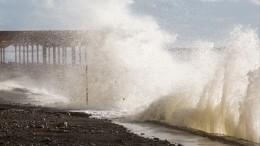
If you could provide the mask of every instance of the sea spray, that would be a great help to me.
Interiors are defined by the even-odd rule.
[[[85,68],[64,66],[64,67],[59,66],[54,69],[52,66],[45,65],[25,66],[12,66],[12,63],[7,65],[1,66],[0,75],[0,96],[7,101],[26,104],[29,103],[37,105],[40,105],[63,108],[69,107],[69,105],[75,101],[79,102],[85,99],[86,80],[85,79]]]
[[[164,48],[168,47],[166,45],[175,41],[175,37],[162,30],[158,25],[151,17],[143,16],[138,16],[132,15],[128,8],[129,2],[109,1],[111,2],[115,2],[116,9],[113,4],[110,8],[105,9],[109,15],[117,15],[117,20],[106,20],[110,22],[100,24],[97,26],[104,25],[102,29],[92,35],[88,45],[88,55],[89,79],[88,83],[89,91],[89,101],[90,105],[97,105],[109,107],[114,107],[122,109],[133,110],[147,106],[155,98],[167,94],[171,90],[174,79],[172,75],[174,68],[182,67],[177,65],[175,66],[171,63],[172,57]],[[121,7],[117,7],[119,2]],[[102,18],[98,16],[97,19]],[[178,78],[176,75],[176,81]]]
[[[259,142],[258,123],[258,118],[254,117],[243,122],[240,121],[247,115],[240,110],[246,110],[253,107],[243,107],[245,99],[248,82],[248,71],[258,69],[259,51],[259,39],[254,30],[238,26],[231,32],[230,37],[226,42],[225,49],[216,49],[213,43],[201,40],[195,41],[190,50],[191,55],[187,62],[181,61],[168,54],[172,53],[166,51],[167,45],[165,44],[173,43],[174,37],[160,29],[160,28],[153,19],[148,17],[134,16],[127,9],[127,3],[124,8],[118,9],[121,13],[116,15],[120,18],[111,24],[105,23],[103,28],[98,34],[94,34],[89,47],[89,55],[90,79],[89,83],[90,91],[90,104],[95,104],[101,106],[114,107],[119,110],[124,109],[130,113],[134,114],[141,110],[146,109],[137,119],[146,120],[155,120],[173,125],[189,127],[202,130],[207,132],[218,133],[245,138],[252,141]],[[246,127],[249,134],[239,134],[239,127]],[[253,109],[254,115],[258,115],[258,109]],[[251,120],[257,121],[250,127]],[[259,96],[255,95],[255,101]],[[241,133],[246,133],[243,129]],[[259,106],[252,106],[255,108]]]
[[[239,112],[240,112],[237,132],[237,136],[242,138],[249,139],[254,141],[259,142],[260,128],[260,121],[259,117],[260,113],[260,106],[259,108],[260,103],[259,98],[260,92],[259,88],[260,78],[259,76],[260,72],[260,68],[257,69],[259,70],[251,71],[250,71],[248,75],[249,77],[249,82],[246,93],[245,100],[244,100],[240,103]]]
[[[196,90],[196,88],[192,89],[188,92],[173,91],[173,93],[161,98],[157,101],[150,105],[148,109],[141,114],[140,118],[143,120],[153,120],[179,126],[190,127],[212,133],[219,133],[243,138],[255,142],[259,142],[259,104],[259,37],[254,30],[240,26],[236,26],[230,35],[230,38],[227,42],[225,55],[225,59],[219,61],[211,80],[206,84],[195,83],[196,85],[202,85],[202,92]],[[201,61],[208,61],[207,59]],[[198,102],[193,102],[197,100]]]
[[[106,108],[114,108],[125,109],[129,111],[134,111],[138,108],[145,109],[154,99],[168,94],[175,82],[184,77],[179,73],[172,76],[173,72],[183,71],[182,65],[172,62],[172,56],[167,52],[166,48],[176,40],[176,35],[172,35],[165,31],[163,31],[153,18],[148,16],[144,16],[134,15],[129,8],[133,1],[110,0],[90,1],[79,0],[75,1],[65,0],[62,7],[57,5],[57,13],[55,13],[56,20],[60,20],[60,23],[77,23],[84,24],[83,29],[87,29],[88,33],[88,42],[85,47],[87,51],[88,83],[84,83],[85,79],[80,75],[86,72],[80,72],[73,74],[66,70],[58,70],[39,73],[39,76],[45,76],[41,79],[22,79],[17,82],[25,82],[24,86],[28,87],[37,86],[44,86],[48,91],[56,93],[58,95],[64,95],[71,99],[71,106],[79,107],[86,99],[82,96],[79,98],[70,95],[69,91],[84,87],[88,84],[89,92],[89,102],[88,106],[92,106]],[[82,19],[73,21],[69,21],[60,14],[76,15]],[[85,90],[75,91],[75,95],[81,95]],[[52,1],[51,5],[55,6],[60,3],[56,1]],[[54,11],[51,9],[46,13],[41,16],[47,16],[48,13]],[[27,74],[19,72],[19,76],[23,76]],[[44,17],[42,17],[43,21],[48,20]],[[80,11],[74,11],[76,7]]]
[[[24,84],[16,80],[10,80],[6,81],[0,82],[0,94],[1,102],[13,103],[26,104],[39,105],[49,107],[62,107],[62,106],[70,103],[69,99],[67,97],[57,94],[50,92],[43,88],[29,86]]]
[[[224,50],[220,49],[216,49],[213,43],[201,40],[193,42],[190,49],[190,57],[184,60],[180,58],[186,58],[185,53],[171,55],[172,52],[166,50],[176,41],[177,35],[162,30],[155,20],[151,17],[147,16],[141,16],[132,13],[128,6],[134,1],[110,0],[88,1],[81,0],[73,1],[64,0],[64,5],[57,6],[57,8],[48,10],[48,13],[42,14],[40,22],[48,22],[57,21],[64,24],[68,23],[74,25],[82,24],[80,29],[88,30],[89,34],[89,39],[86,48],[88,51],[87,62],[88,68],[89,106],[93,106],[103,108],[114,108],[117,110],[125,110],[126,113],[136,115],[138,112],[143,111],[136,118],[139,120],[154,120],[172,125],[190,127],[208,132],[219,133],[240,137],[253,141],[259,142],[259,70],[259,37],[254,30],[247,28],[236,27],[232,33]],[[77,107],[82,104],[85,99],[81,98],[76,99],[72,97],[68,97],[71,104],[63,103],[67,107],[71,105]],[[71,80],[65,80],[67,84],[73,84],[80,81],[84,82],[80,77],[75,75]],[[54,12],[58,15],[54,19],[48,20],[48,14]],[[43,80],[43,86],[48,86],[54,83]],[[73,16],[74,20],[64,18],[64,15]],[[51,89],[58,94],[65,94],[60,91]],[[25,81],[32,86],[38,86],[36,82],[32,84]],[[76,89],[81,87],[75,85],[71,88]],[[62,87],[64,92],[70,91],[65,88]],[[79,91],[79,95],[84,92]]]

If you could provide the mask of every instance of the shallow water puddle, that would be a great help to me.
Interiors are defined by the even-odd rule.
[[[122,125],[132,131],[132,132],[145,137],[152,138],[156,137],[157,138],[164,140],[166,140],[172,143],[179,143],[185,146],[230,146],[226,144],[225,144],[215,141],[210,140],[210,139],[195,135],[191,134],[187,132],[177,130],[164,127],[157,124],[146,123],[124,122],[126,121],[115,120],[114,123]]]

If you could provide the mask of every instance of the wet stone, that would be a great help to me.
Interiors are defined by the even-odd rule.
[[[123,140],[121,139],[117,139],[116,142],[121,144],[125,144]]]
[[[126,133],[131,131],[123,127],[112,123],[108,120],[91,119],[82,114],[75,114],[70,116],[63,112],[61,118],[56,115],[56,111],[52,112],[46,112],[46,113],[39,111],[35,113],[32,117],[27,113],[18,113],[19,116],[15,117],[11,110],[10,113],[6,113],[11,117],[10,120],[3,120],[0,113],[0,128],[3,132],[0,131],[0,146],[3,145],[14,145],[15,143],[25,145],[89,145],[93,146],[100,145],[152,145],[159,145],[166,146],[171,144],[165,142],[155,138],[155,141],[153,138],[149,139],[142,137],[138,134]],[[17,120],[18,122],[17,124],[21,126],[20,129],[18,126],[14,126]],[[1,138],[4,137],[4,142]],[[5,131],[8,134],[4,134]]]
[[[36,125],[35,128],[44,129],[44,125]]]
[[[96,144],[92,143],[90,143],[90,146],[96,146]]]
[[[65,128],[69,125],[68,124],[67,122],[64,122],[57,124],[57,127],[60,128]]]
[[[51,139],[49,137],[45,137],[42,141],[43,142],[47,142],[45,143],[51,142]]]
[[[34,128],[36,126],[34,124],[30,124],[29,126],[30,128]]]

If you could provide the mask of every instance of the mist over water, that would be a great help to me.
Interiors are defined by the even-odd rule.
[[[89,106],[98,108],[113,109],[126,112],[132,118],[143,121],[152,120],[174,125],[194,128],[212,133],[219,133],[242,138],[259,143],[260,136],[259,127],[260,123],[259,78],[259,36],[254,29],[244,26],[237,26],[231,31],[227,40],[223,43],[224,49],[216,49],[214,43],[198,39],[191,43],[192,48],[175,50],[171,48],[177,40],[178,34],[172,34],[162,29],[152,17],[133,14],[129,8],[133,1],[109,0],[102,0],[100,1],[82,2],[78,9],[82,11],[81,19],[88,23],[85,28],[90,29],[89,42],[86,47],[88,51],[88,68]],[[75,106],[82,105],[82,97],[75,100],[68,100],[68,102],[64,102],[62,106]],[[74,80],[81,80],[75,75]],[[76,81],[68,80],[67,82],[73,83]],[[61,90],[55,93],[62,94]]]
[[[106,22],[102,28],[102,34],[95,36],[89,48],[89,56],[90,78],[89,82],[90,92],[90,104],[98,104],[125,110],[134,115],[140,112],[135,119],[144,120],[154,120],[173,125],[195,128],[212,133],[218,133],[243,138],[251,141],[258,142],[260,137],[259,128],[259,65],[259,37],[254,29],[244,26],[236,25],[223,44],[225,49],[215,49],[214,43],[201,40],[191,42],[193,48],[185,52],[171,52],[166,50],[176,40],[177,34],[170,34],[161,29],[153,19],[149,17],[132,15],[128,8],[129,3],[122,3],[121,7],[117,7],[116,21]],[[185,58],[188,53],[191,56],[183,60],[179,58]],[[109,14],[113,15],[113,11],[108,9]],[[113,2],[120,3],[116,1],[110,1],[114,4]]]
[[[203,71],[203,66],[197,68],[203,77],[195,82],[182,82],[188,85],[182,90],[174,90],[169,95],[162,97],[152,104],[139,116],[143,120],[153,120],[163,122],[168,124],[189,127],[202,130],[207,132],[224,134],[238,137],[250,140],[251,141],[259,142],[259,70],[259,38],[255,32],[247,28],[241,28],[240,26],[235,28],[231,34],[230,38],[227,42],[227,48],[220,59],[214,60],[216,64],[215,66],[207,65],[206,68],[212,70],[207,72]],[[206,56],[200,61],[205,62],[210,62],[215,53],[211,52],[210,54],[201,53]],[[196,79],[196,72],[192,71],[189,76],[194,76]],[[191,71],[196,66],[190,66]],[[193,85],[190,89],[186,88]],[[208,81],[204,82],[203,83],[203,79]],[[192,56],[193,60],[196,56]]]

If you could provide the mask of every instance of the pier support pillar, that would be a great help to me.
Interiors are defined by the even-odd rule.
[[[89,99],[88,94],[88,66],[86,64],[86,103],[88,104],[89,100],[88,97]]]
[[[2,63],[2,48],[0,48],[0,63]]]
[[[65,48],[64,53],[65,57],[64,60],[66,65],[67,63],[67,48],[65,46],[64,50]]]
[[[21,63],[21,46],[19,44],[19,53],[18,51],[19,59],[19,63]]]
[[[60,64],[60,49],[62,48],[58,47],[58,64]]]
[[[81,58],[82,57],[81,50],[81,45],[79,48],[79,64],[81,64],[82,63]]]
[[[68,48],[64,47],[62,49],[62,62],[63,64],[67,64],[67,49]]]
[[[3,49],[2,53],[3,51],[3,63],[5,63],[6,62],[5,57],[5,48],[1,48]]]
[[[51,54],[50,47],[48,47],[48,64],[51,64]]]
[[[53,47],[53,65],[57,64],[56,63],[56,47]]]
[[[87,56],[87,51],[85,47],[84,48],[85,52],[85,56],[86,70],[86,102],[88,106],[89,101],[88,88],[88,69]]]
[[[31,60],[33,64],[34,62],[34,45],[32,43],[31,48],[31,59],[33,60]]]
[[[73,45],[72,50],[72,64],[75,64],[76,62],[75,48]]]
[[[23,64],[25,64],[25,46],[23,46]]]
[[[62,64],[65,64],[65,47],[62,47]]]
[[[88,56],[87,58],[88,54],[86,46],[84,47],[85,53],[85,61],[86,65],[88,61]]]
[[[46,50],[47,50],[45,46],[43,46],[43,64],[44,64],[48,63],[46,61],[46,57],[47,53]]]
[[[39,64],[39,45],[37,45],[37,64]]]
[[[15,63],[17,63],[17,43],[15,46]]]
[[[26,49],[26,53],[27,61],[27,65],[29,62],[29,45],[27,44]]]

